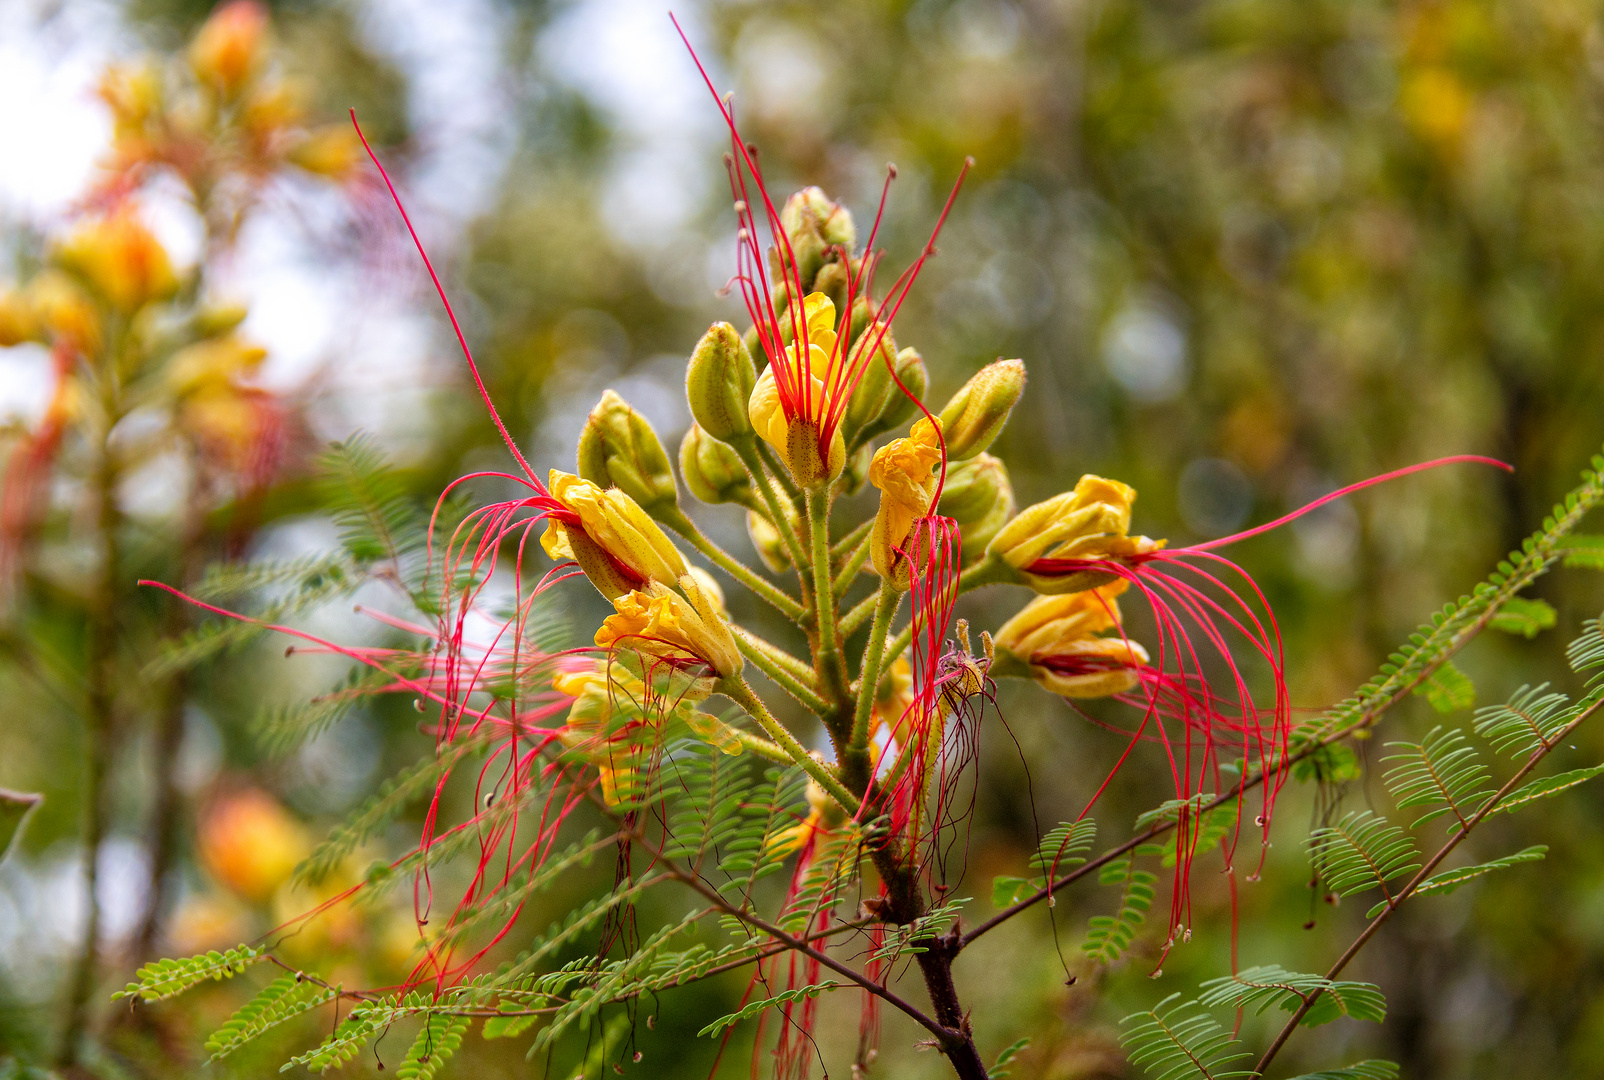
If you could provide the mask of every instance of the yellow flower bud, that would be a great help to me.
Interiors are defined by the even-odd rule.
[[[869,480],[882,491],[878,513],[872,530],[870,552],[874,567],[887,584],[898,589],[908,588],[909,567],[902,553],[916,520],[929,512],[938,478],[935,471],[942,457],[938,426],[925,417],[913,424],[909,437],[894,440],[876,452],[870,467]]]
[[[701,501],[712,504],[735,503],[755,510],[759,505],[749,473],[733,448],[711,437],[698,425],[693,424],[682,440],[679,455],[681,473],[692,495]]]
[[[168,361],[164,374],[167,387],[175,397],[185,397],[203,389],[227,386],[259,367],[266,354],[266,349],[249,343],[234,335],[199,341],[180,350]]]
[[[1137,669],[1149,661],[1143,647],[1120,636],[1097,636],[1121,626],[1116,598],[1128,585],[1122,580],[1076,594],[1039,596],[1001,627],[994,640],[997,652],[996,675],[1026,675],[1051,692],[1067,698],[1103,697],[1128,691],[1139,683]]]
[[[579,475],[597,485],[620,489],[654,518],[677,511],[677,487],[669,460],[656,433],[647,420],[609,388],[590,414],[580,436],[577,453]]]
[[[189,49],[189,62],[198,78],[224,96],[233,96],[258,69],[263,61],[263,45],[267,27],[267,11],[253,0],[232,0],[215,10],[195,35]]]
[[[797,399],[786,408],[773,366],[759,377],[750,398],[748,413],[754,431],[776,449],[801,487],[818,489],[840,474],[845,465],[846,451],[844,436],[838,426],[827,448],[821,444],[821,432],[829,409],[833,370],[844,362],[836,353],[835,308],[829,298],[815,292],[804,299],[807,345],[805,358],[799,342],[786,345],[781,363],[786,365],[787,379]],[[782,324],[791,320],[782,316]]]
[[[947,450],[950,461],[962,461],[987,449],[1001,431],[1015,405],[1022,395],[1025,383],[1025,367],[1021,360],[997,360],[977,372],[949,401],[940,414],[948,443]]]
[[[36,330],[70,346],[85,355],[97,354],[101,341],[100,319],[93,304],[78,283],[59,270],[47,270],[29,282],[23,298],[36,319]]]
[[[208,304],[196,312],[191,325],[196,336],[202,338],[219,337],[236,328],[246,317],[248,313],[247,307],[241,303],[222,302]]]
[[[22,293],[9,290],[0,290],[0,347],[11,347],[37,338],[43,331],[33,307]]]
[[[298,123],[305,113],[304,100],[310,96],[309,87],[297,81],[276,80],[269,83],[257,84],[248,95],[240,111],[241,124],[253,137],[263,143],[268,143],[276,139],[287,129]]]
[[[131,314],[153,300],[163,299],[177,291],[178,283],[167,253],[155,236],[129,211],[123,210],[89,223],[73,234],[57,253],[58,262],[78,274],[115,308],[126,314]]]
[[[982,453],[949,468],[939,504],[939,513],[955,519],[962,533],[962,554],[967,561],[983,553],[994,536],[1014,513],[1015,502],[1006,465],[993,455]]]
[[[704,335],[693,352],[687,368],[686,384],[689,406],[696,423],[713,438],[727,443],[751,436],[753,429],[747,406],[756,380],[755,365],[747,344],[728,322],[720,322],[713,325]]]
[[[617,489],[603,489],[588,480],[552,469],[548,488],[563,510],[551,513],[541,545],[551,558],[575,560],[598,589],[610,599],[651,582],[674,582],[686,573],[686,562],[662,530],[628,495]]]
[[[118,138],[122,138],[142,132],[146,124],[159,114],[162,104],[162,90],[161,73],[155,64],[147,61],[133,64],[112,64],[103,72],[97,93],[111,110]]]
[[[1103,585],[1114,578],[1113,574],[1062,563],[1127,558],[1163,549],[1166,541],[1127,536],[1136,491],[1125,484],[1088,474],[1081,478],[1074,490],[1024,509],[1001,529],[987,546],[987,555],[1013,568],[1021,582],[1045,594],[1073,593]]]
[[[355,131],[346,125],[336,124],[315,129],[293,146],[286,155],[290,162],[311,173],[336,180],[345,179],[364,160],[365,155]]]
[[[615,614],[607,618],[595,635],[595,645],[610,651],[629,673],[669,700],[702,700],[712,693],[718,679],[738,674],[745,666],[726,620],[713,601],[688,574],[677,581],[684,597],[658,582],[614,598]]]
[[[766,566],[775,573],[782,573],[790,567],[791,561],[782,536],[763,511],[751,510],[747,516],[747,527],[750,540]]]

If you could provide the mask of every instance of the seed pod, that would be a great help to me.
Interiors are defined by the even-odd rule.
[[[686,382],[689,405],[696,422],[712,437],[724,443],[752,437],[753,429],[748,414],[748,403],[757,377],[751,353],[741,337],[728,322],[720,322],[713,325],[698,344],[688,364]]]
[[[1020,359],[996,361],[977,372],[949,401],[941,412],[949,459],[955,461],[967,459],[987,449],[1005,425],[1012,409],[1022,395],[1025,383],[1025,367]]]
[[[601,487],[617,487],[653,516],[658,517],[677,509],[677,487],[668,456],[651,424],[614,391],[608,388],[590,414],[579,439],[577,454],[578,474]]]

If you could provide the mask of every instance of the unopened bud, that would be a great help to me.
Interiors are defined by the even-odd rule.
[[[31,305],[21,294],[10,290],[0,290],[0,347],[11,347],[33,339],[39,332],[40,328]]]
[[[856,338],[849,362],[849,369],[861,368],[862,374],[850,400],[845,416],[844,433],[850,442],[871,422],[883,414],[893,393],[897,393],[891,374],[897,364],[897,349],[890,329],[877,322],[868,325]]]
[[[199,79],[226,96],[232,96],[259,67],[262,59],[262,46],[267,27],[266,9],[254,0],[233,0],[214,11],[197,33],[189,48],[189,62]]]
[[[941,412],[949,460],[960,461],[986,450],[1002,430],[1012,409],[1022,395],[1025,383],[1025,367],[1020,359],[996,361],[977,372],[953,397]]]
[[[840,495],[852,496],[862,489],[867,480],[872,462],[874,448],[866,443],[849,456],[840,484]]]
[[[895,377],[891,383],[885,404],[878,418],[867,424],[858,436],[859,441],[865,441],[887,431],[901,427],[919,414],[918,401],[922,401],[928,389],[928,372],[921,355],[914,348],[903,348],[897,355],[894,368]]]
[[[751,508],[757,505],[750,475],[734,449],[727,444],[712,438],[698,425],[693,424],[682,440],[679,455],[681,473],[691,494],[700,501],[712,504],[735,503]]]
[[[248,309],[244,304],[229,302],[208,304],[197,311],[193,319],[192,326],[197,337],[208,338],[221,336],[236,328],[247,317]]]
[[[1015,502],[1006,466],[1001,460],[987,453],[982,453],[966,461],[955,464],[948,471],[939,506],[939,513],[952,518],[958,523],[962,534],[962,555],[967,560],[978,556],[1015,511]]]
[[[751,437],[753,429],[748,413],[748,402],[756,381],[756,372],[751,353],[741,337],[728,322],[714,323],[696,346],[687,368],[686,385],[690,409],[696,422],[713,438],[725,442]]]
[[[607,389],[588,418],[578,442],[577,463],[579,476],[601,487],[616,487],[632,498],[647,513],[657,517],[677,507],[677,487],[669,459],[656,433],[646,419],[613,390]]]
[[[747,516],[748,533],[754,547],[767,567],[775,573],[782,573],[790,567],[791,561],[786,549],[782,536],[765,514],[750,510]]]
[[[309,172],[332,179],[343,179],[363,160],[364,153],[355,131],[347,126],[338,124],[316,129],[289,150],[287,157],[292,163]]]
[[[819,187],[811,186],[792,194],[781,210],[781,223],[804,293],[819,291],[828,293],[838,287],[844,297],[845,279],[837,272],[828,275],[829,280],[821,281],[822,272],[841,258],[840,249],[850,252],[855,240],[855,228],[850,212],[832,200]],[[774,251],[778,280],[790,280],[783,267],[786,252]]]

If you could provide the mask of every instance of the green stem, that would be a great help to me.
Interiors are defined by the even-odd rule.
[[[877,594],[866,597],[839,619],[838,626],[843,639],[851,637],[871,616],[877,602]]]
[[[771,522],[779,535],[801,579],[806,582],[806,567],[809,562],[793,527],[790,514],[786,512],[775,489],[769,472],[758,454],[764,445],[754,437],[749,436],[731,444],[747,468],[769,512]]]
[[[778,745],[753,733],[736,728],[730,728],[744,747],[760,756],[784,765],[792,764],[792,758]]]
[[[755,450],[790,499],[795,504],[800,504],[803,498],[802,492],[791,477],[789,472],[768,444],[754,437]]]
[[[853,551],[862,540],[869,535],[874,523],[874,518],[870,517],[847,533],[831,547],[831,560],[838,560],[844,557],[848,552]]]
[[[856,814],[860,804],[828,767],[809,754],[796,738],[770,712],[745,681],[737,675],[720,680],[718,691],[737,703],[758,723],[792,762],[800,767],[850,814]]]
[[[770,653],[763,647],[768,643],[759,643],[761,639],[753,640],[754,636],[737,626],[733,628],[739,649],[754,665],[802,705],[817,715],[825,714],[829,706],[818,693],[789,671]],[[810,680],[813,674],[810,670],[807,675]]]
[[[802,604],[740,562],[703,534],[683,512],[676,509],[660,519],[681,535],[712,562],[775,608],[792,621],[799,620],[806,610]]]
[[[828,533],[829,499],[827,492],[815,491],[807,494],[806,508],[811,530],[814,611],[816,616],[817,640],[815,663],[819,685],[825,689],[825,696],[839,706],[848,696],[848,681],[836,619],[837,614],[830,573]]]
[[[834,593],[838,598],[856,578],[869,558],[871,547],[871,538],[865,535],[832,583]]]
[[[864,653],[849,751],[860,751],[868,748],[870,717],[878,686],[889,627],[901,600],[901,592],[883,583],[879,591],[868,641]]]
[[[980,562],[963,571],[960,575],[958,585],[958,592],[962,594],[986,586],[996,584],[1018,583],[1017,573],[1003,560],[994,556],[987,556]]]

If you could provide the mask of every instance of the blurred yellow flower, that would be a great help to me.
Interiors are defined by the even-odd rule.
[[[202,864],[214,878],[241,897],[254,903],[265,903],[288,878],[310,848],[302,828],[275,799],[254,787],[219,797],[206,811],[198,829],[198,846]]]
[[[191,67],[199,79],[225,96],[233,96],[258,69],[263,57],[263,46],[267,28],[267,11],[254,0],[232,0],[214,11],[192,40],[188,54]]]
[[[1025,672],[1013,670],[1023,666],[1037,683],[1051,692],[1067,698],[1103,697],[1124,692],[1137,685],[1137,669],[1149,661],[1143,647],[1120,636],[1097,636],[1121,626],[1117,598],[1129,585],[1123,579],[1094,589],[1073,594],[1038,596],[999,629],[994,641],[998,658],[995,672],[1005,675]]]
[[[178,282],[166,250],[130,208],[122,208],[81,227],[58,249],[57,258],[62,265],[80,275],[116,309],[130,315],[153,300],[164,299],[177,290]]]
[[[1400,108],[1407,122],[1419,137],[1442,152],[1450,153],[1458,149],[1473,107],[1471,94],[1460,80],[1449,70],[1438,67],[1428,67],[1415,72],[1406,78],[1400,90]]]

